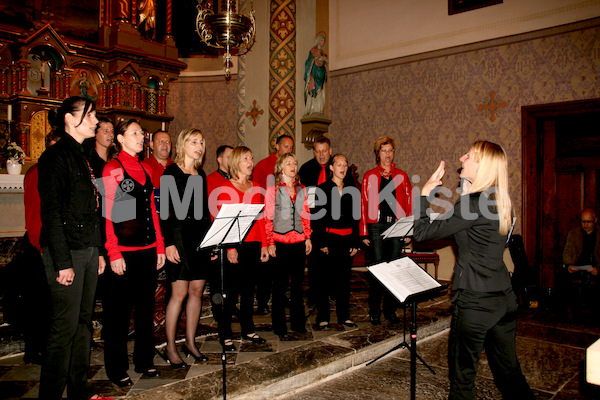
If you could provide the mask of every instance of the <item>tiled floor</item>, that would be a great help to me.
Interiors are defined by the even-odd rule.
[[[314,330],[315,314],[311,313],[306,334],[292,334],[284,342],[272,333],[270,316],[255,315],[256,331],[268,341],[263,345],[243,343],[239,340],[239,324],[233,327],[238,336],[235,342],[238,350],[227,355],[227,393],[254,399],[270,399],[276,396],[264,388],[278,385],[298,389],[307,388],[289,397],[295,399],[366,399],[371,398],[408,399],[408,353],[396,352],[367,368],[358,366],[375,357],[402,340],[402,325],[391,325],[385,322],[381,327],[373,327],[368,321],[366,271],[354,268],[352,278],[351,316],[359,327],[352,330],[333,323],[328,331]],[[540,310],[523,310],[520,317],[518,339],[521,362],[525,373],[538,399],[592,399],[586,392],[589,388],[579,385],[580,373],[585,348],[600,336],[600,327],[590,327],[586,320],[578,324],[568,324],[551,313]],[[161,375],[159,378],[143,378],[132,370],[128,371],[135,384],[129,388],[118,388],[107,379],[103,365],[102,343],[98,343],[92,353],[90,377],[93,386],[99,393],[117,398],[128,397],[163,400],[167,398],[194,399],[222,398],[222,377],[221,348],[217,340],[215,324],[210,316],[202,319],[197,342],[201,351],[209,357],[209,362],[195,364],[191,358],[184,359],[191,367],[185,370],[173,370],[158,356],[154,358]],[[420,338],[433,337],[419,345],[419,353],[438,373],[433,375],[419,365],[418,372],[420,399],[446,398],[448,385],[446,363],[447,328],[450,314],[449,294],[444,292],[438,298],[419,304],[418,322]],[[40,367],[23,364],[21,355],[1,357],[0,362],[0,399],[37,398]],[[483,399],[499,398],[484,357],[478,379],[478,396]],[[311,382],[352,368],[356,369],[322,385],[308,387]],[[289,377],[309,373],[309,377],[290,384]]]

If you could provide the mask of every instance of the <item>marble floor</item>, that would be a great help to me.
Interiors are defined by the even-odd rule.
[[[280,340],[272,331],[270,315],[255,315],[256,331],[268,341],[263,346],[239,341],[239,325],[234,323],[237,351],[226,354],[226,389],[228,397],[244,399],[271,399],[275,398],[298,399],[367,399],[371,398],[410,399],[409,356],[408,351],[396,351],[366,368],[364,364],[405,341],[402,324],[391,324],[385,321],[381,326],[372,326],[368,319],[366,270],[357,267],[352,274],[351,314],[358,327],[352,329],[332,323],[329,330],[321,331],[315,328],[315,313],[308,307],[307,334],[291,333],[286,340]],[[590,327],[588,321],[569,323],[549,312],[538,309],[528,309],[521,312],[518,333],[519,355],[524,372],[538,399],[587,399],[600,398],[594,388],[581,383],[581,369],[586,347],[600,337],[600,327]],[[199,363],[190,358],[184,359],[191,366],[184,370],[174,370],[157,355],[154,359],[161,376],[157,378],[144,378],[134,372],[132,367],[129,373],[135,385],[127,388],[118,388],[107,379],[103,365],[103,347],[101,339],[96,341],[92,354],[91,382],[97,392],[116,398],[164,399],[217,399],[223,397],[223,367],[215,322],[209,316],[202,318],[197,339],[198,348],[209,357],[208,362]],[[417,370],[417,399],[446,399],[448,386],[446,363],[446,346],[450,314],[449,294],[444,291],[437,297],[419,304],[417,318],[419,341],[418,352],[436,372],[435,376],[420,364]],[[23,363],[22,354],[17,350],[0,358],[0,399],[37,398],[39,382],[39,365]],[[499,399],[484,356],[481,361],[477,384],[477,396],[482,399]]]

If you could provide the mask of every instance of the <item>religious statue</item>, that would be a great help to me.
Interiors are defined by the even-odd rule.
[[[152,40],[156,40],[155,33],[156,29],[156,9],[155,0],[141,0],[138,5],[139,15],[139,19],[138,26],[140,32],[144,38]]]
[[[305,96],[305,108],[306,114],[313,114],[318,113],[322,114],[325,106],[326,93],[324,84],[327,80],[327,69],[328,59],[327,55],[323,50],[325,43],[325,32],[320,32],[316,35],[313,47],[310,51],[305,64],[305,88],[304,92]]]

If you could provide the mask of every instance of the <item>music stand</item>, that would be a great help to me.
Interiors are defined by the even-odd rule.
[[[448,286],[439,284],[435,279],[408,257],[404,256],[388,262],[383,262],[368,266],[368,270],[375,276],[390,293],[398,299],[404,307],[404,313],[403,342],[366,364],[368,366],[389,354],[401,348],[407,348],[411,354],[410,368],[411,376],[411,400],[416,400],[416,362],[417,358],[435,375],[435,371],[417,354],[417,303],[436,296],[439,292]],[[406,341],[406,307],[408,303],[412,308],[410,331],[411,341],[410,346]]]
[[[212,299],[217,305],[219,300],[221,305],[221,319],[225,314],[225,300],[227,296],[224,289],[224,267],[225,245],[240,244],[248,233],[252,225],[263,208],[264,204],[223,204],[218,214],[215,218],[210,228],[197,248],[197,250],[204,248],[214,247],[219,250],[220,255],[221,291],[221,299]],[[221,355],[222,366],[223,394],[223,399],[226,400],[226,366],[227,360],[226,353],[224,346]]]

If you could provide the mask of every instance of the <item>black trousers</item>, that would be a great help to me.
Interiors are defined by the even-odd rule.
[[[254,295],[257,277],[267,266],[260,262],[261,242],[245,242],[236,247],[238,254],[238,264],[232,264],[224,259],[224,279],[221,283],[221,270],[220,261],[213,264],[210,284],[211,296],[211,303],[214,316],[217,321],[220,340],[231,339],[233,335],[231,327],[232,316],[239,296],[240,302],[240,311],[238,316],[241,326],[242,336],[255,332],[253,319],[254,303]],[[224,306],[215,302],[215,294],[219,299],[222,294],[221,285],[224,285],[225,299]]]
[[[329,295],[333,295],[336,300],[336,312],[338,323],[342,323],[350,318],[349,308],[350,284],[352,261],[350,254],[350,250],[352,243],[349,236],[341,236],[334,234],[328,234],[328,255],[323,253],[320,248],[313,248],[313,252],[319,252],[322,259],[318,267],[314,269],[314,279],[317,308],[317,324],[320,322],[329,322],[330,318]]]
[[[280,336],[287,334],[286,315],[285,311],[286,299],[286,292],[289,285],[290,288],[290,314],[291,330],[301,332],[305,331],[306,320],[304,307],[303,288],[304,273],[306,261],[305,246],[304,242],[289,244],[275,242],[276,248],[276,256],[274,264],[274,269],[272,273],[273,279],[272,320],[274,333]]]
[[[517,299],[511,288],[503,292],[484,293],[465,290],[460,290],[453,299],[454,306],[449,345],[449,376],[451,384],[449,400],[465,399],[474,400],[474,385],[479,357],[484,346],[494,380],[504,399],[535,399],[521,370],[516,353],[516,333]]]
[[[134,333],[135,346],[134,344],[133,362],[137,370],[146,370],[154,367],[154,316],[155,294],[157,283],[157,274],[156,267],[157,259],[156,248],[122,253],[126,266],[125,275],[116,275],[107,265],[106,274],[106,291],[104,301],[104,326],[105,350],[104,357],[107,376],[112,380],[120,380],[125,377],[129,368],[127,345],[131,314],[133,309]]]
[[[61,399],[66,385],[69,399],[88,399],[94,394],[87,381],[90,362],[91,341],[93,332],[91,324],[95,293],[98,275],[98,250],[95,246],[81,250],[71,250],[72,264],[75,274],[73,282],[70,286],[64,286],[56,282],[57,273],[54,268],[54,263],[47,247],[43,250],[43,259],[50,292],[50,306],[51,310],[50,327],[46,349],[43,358],[40,380],[40,388],[39,395],[41,399]]]
[[[381,234],[393,224],[391,223],[373,223],[368,225],[368,229],[370,244],[370,255],[371,261],[376,262],[399,257],[401,255],[403,242],[395,238],[383,240]],[[374,318],[380,318],[382,310],[381,303],[383,298],[383,314],[387,317],[394,316],[399,304],[396,298],[371,274],[369,274],[369,298],[368,300],[370,316]]]

